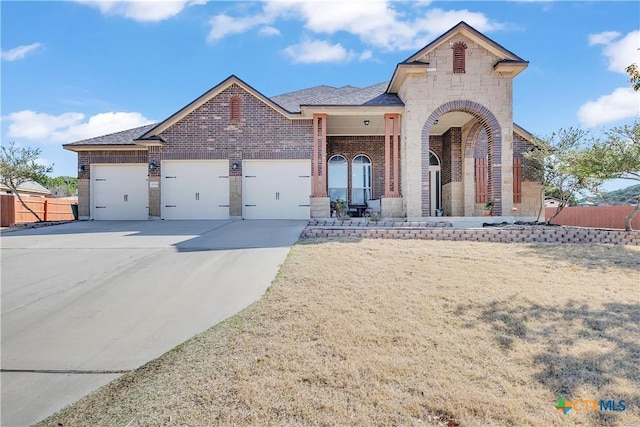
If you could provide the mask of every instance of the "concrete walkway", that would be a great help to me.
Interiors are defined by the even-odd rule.
[[[2,426],[17,426],[33,424],[121,375],[157,357],[196,334],[232,315],[261,297],[270,284],[292,245],[306,225],[306,221],[140,221],[92,222],[88,221],[5,233],[1,236],[2,300],[1,306],[2,360]]]

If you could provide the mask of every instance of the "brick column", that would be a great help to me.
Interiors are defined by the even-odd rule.
[[[313,143],[312,166],[313,197],[327,197],[326,166],[326,114],[313,114]]]

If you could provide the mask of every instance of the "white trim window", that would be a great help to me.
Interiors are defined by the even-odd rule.
[[[352,162],[352,204],[365,204],[367,200],[371,200],[371,162],[370,158],[364,155],[357,155]]]
[[[340,155],[335,155],[330,158],[328,162],[328,189],[330,200],[333,202],[340,200],[346,202],[348,197],[347,191],[348,187],[348,166],[347,159]]]

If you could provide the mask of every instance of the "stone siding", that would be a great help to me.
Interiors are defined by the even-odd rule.
[[[437,69],[424,75],[410,75],[404,81],[398,93],[405,104],[401,131],[403,152],[402,160],[404,165],[402,179],[408,217],[422,217],[425,206],[424,191],[428,191],[422,172],[424,163],[423,154],[423,131],[428,120],[439,107],[452,101],[469,100],[480,105],[492,113],[496,121],[494,126],[499,134],[494,136],[500,143],[493,159],[495,169],[501,169],[500,180],[494,184],[502,193],[501,207],[503,211],[510,212],[512,204],[512,153],[513,131],[512,100],[512,78],[502,76],[492,68],[499,58],[493,55],[473,41],[461,35],[457,35],[448,41],[466,43],[466,72],[462,74],[453,74],[452,49],[447,41],[423,57],[421,61],[429,62],[429,67]],[[478,119],[489,119],[478,114]]]

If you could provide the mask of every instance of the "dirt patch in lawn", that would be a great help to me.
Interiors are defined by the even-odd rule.
[[[42,423],[53,426],[94,425],[108,426],[177,425],[426,425],[459,426],[640,425],[640,248],[590,245],[538,245],[402,240],[310,241],[296,244],[266,297],[236,316],[199,335],[160,358],[98,390]],[[566,415],[554,408],[558,399],[625,400],[626,411],[571,411]]]

